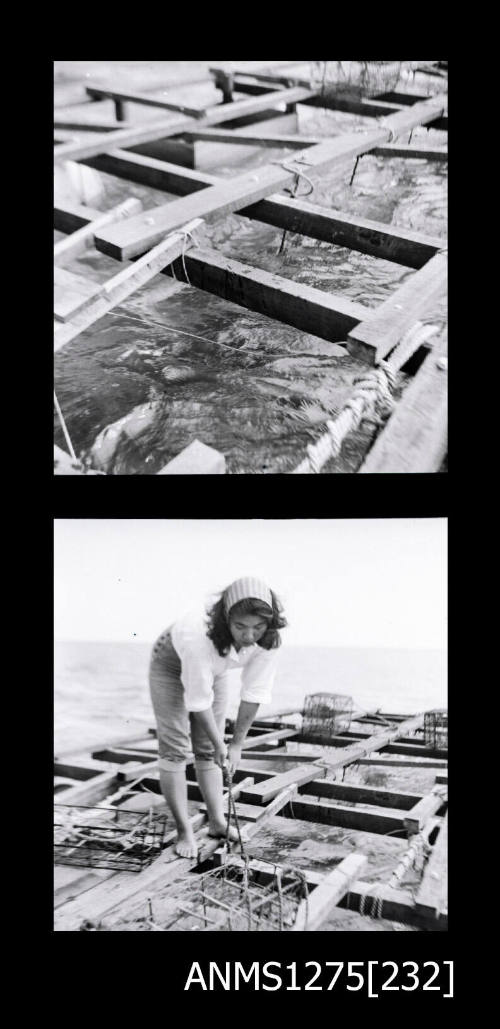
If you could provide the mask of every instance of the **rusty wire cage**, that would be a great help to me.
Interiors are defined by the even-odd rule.
[[[98,926],[86,927],[99,931],[206,931],[211,932],[250,931],[273,932],[290,931],[295,924],[300,910],[301,924],[307,925],[308,909],[308,889],[306,877],[300,870],[287,866],[275,868],[274,873],[252,868],[243,859],[230,861],[204,872],[171,884],[140,903],[124,917],[111,925],[105,921]]]
[[[166,822],[166,817],[151,810],[145,813],[138,813],[114,808],[106,808],[78,805],[55,804],[54,821],[54,860],[58,864],[139,872],[150,864],[161,852]]]
[[[448,746],[448,714],[447,709],[434,709],[424,713],[424,744],[435,749],[446,749]]]
[[[310,66],[310,75],[311,81],[315,88],[321,87],[322,93],[326,98],[330,92],[335,96],[343,95],[352,97],[373,96],[396,90],[397,86],[403,81],[403,76],[411,75],[414,62],[392,61],[331,61],[329,62],[312,62]]]
[[[336,735],[349,730],[353,715],[353,698],[348,695],[324,692],[321,692],[306,696],[303,709],[302,733],[317,737],[321,740],[327,740]]]

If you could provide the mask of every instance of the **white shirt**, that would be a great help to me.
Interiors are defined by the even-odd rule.
[[[202,616],[191,613],[181,617],[171,626],[171,637],[173,645],[181,661],[181,678],[185,691],[185,702],[188,711],[201,711],[211,707],[214,699],[213,685],[228,675],[228,671],[241,667],[241,700],[261,704],[270,702],[277,664],[277,650],[266,650],[254,643],[237,651],[232,644],[228,656],[220,656],[213,642],[206,635],[207,628]]]

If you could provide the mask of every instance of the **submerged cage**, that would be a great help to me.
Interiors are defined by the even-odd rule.
[[[139,872],[150,864],[161,852],[167,816],[153,812],[139,813],[113,808],[57,804],[55,808],[54,829],[54,854],[56,863],[61,864]]]
[[[353,700],[351,696],[333,693],[322,692],[306,696],[304,704],[302,730],[304,734],[313,735],[322,740],[326,740],[349,729],[351,723],[353,710]]]
[[[424,741],[425,745],[436,749],[448,747],[448,714],[447,709],[435,709],[424,713]]]

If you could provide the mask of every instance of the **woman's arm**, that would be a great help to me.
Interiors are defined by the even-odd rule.
[[[259,707],[258,703],[241,700],[232,738],[228,751],[228,764],[229,770],[232,775],[237,768],[241,760],[241,755],[242,745],[246,737],[247,732],[255,717]]]

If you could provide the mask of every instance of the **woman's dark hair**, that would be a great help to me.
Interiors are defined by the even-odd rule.
[[[226,656],[234,642],[229,627],[229,618],[238,615],[253,615],[267,620],[267,628],[264,634],[257,642],[260,647],[267,650],[278,648],[281,644],[279,629],[287,626],[287,621],[283,614],[283,609],[278,597],[271,590],[272,608],[260,599],[246,598],[238,602],[226,613],[222,594],[220,598],[208,611],[208,628],[207,635],[212,641],[220,656]]]

